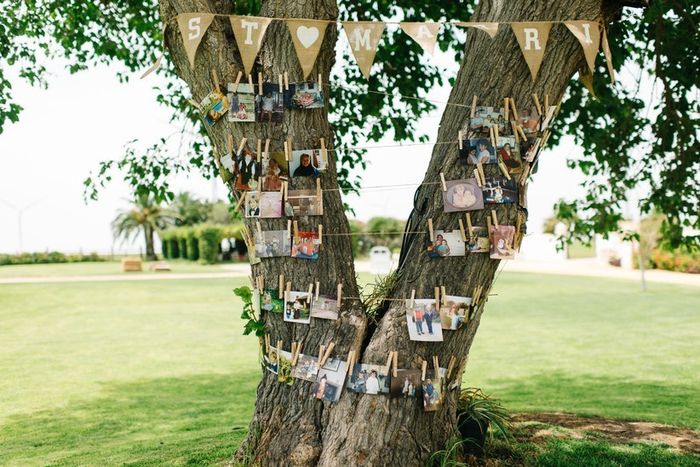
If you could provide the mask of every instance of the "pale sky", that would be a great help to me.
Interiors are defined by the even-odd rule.
[[[127,142],[138,138],[145,147],[179,129],[168,122],[170,114],[168,109],[157,104],[152,88],[161,79],[153,75],[147,79],[120,84],[115,75],[117,68],[102,66],[73,75],[66,73],[58,63],[47,66],[51,72],[48,91],[31,87],[15,80],[14,95],[24,108],[18,124],[9,124],[0,136],[0,252],[16,252],[20,246],[17,213],[8,203],[22,210],[22,247],[24,251],[107,252],[128,249],[137,253],[143,242],[124,246],[113,242],[110,224],[118,209],[126,207],[129,194],[124,183],[116,180],[102,192],[99,201],[86,204],[82,200],[83,181],[101,160],[120,158]],[[575,196],[582,175],[566,168],[565,160],[582,152],[568,139],[563,146],[542,153],[539,171],[529,189],[529,232],[537,232],[559,198]],[[421,182],[433,147],[427,146],[373,149],[366,155],[370,165],[363,174],[363,186],[370,187]],[[369,189],[347,199],[361,221],[375,216],[407,217],[410,212],[415,187],[398,189]],[[218,179],[215,186],[197,173],[174,181],[175,191],[188,190],[204,198],[223,197],[224,187]],[[434,142],[443,106],[439,106],[434,115],[425,119],[417,126],[425,129]],[[427,98],[442,101],[447,100],[449,88],[437,88]],[[394,144],[391,140],[367,145]],[[447,62],[446,67],[455,70],[455,65]],[[173,155],[178,149],[173,145]]]

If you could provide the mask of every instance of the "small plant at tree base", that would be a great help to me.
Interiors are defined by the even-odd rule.
[[[469,450],[475,447],[477,452],[482,452],[488,435],[489,442],[494,429],[498,429],[507,440],[510,436],[511,426],[511,418],[508,412],[499,400],[491,398],[478,388],[465,388],[461,390],[457,408],[457,417],[458,427],[464,441],[470,440],[474,443],[464,446]],[[488,431],[490,426],[493,431]]]
[[[246,286],[235,288],[234,292],[243,302],[243,310],[241,316],[242,319],[246,320],[243,333],[245,336],[253,333],[260,338],[264,335],[264,320],[260,317],[256,315],[255,308],[253,305],[253,290]]]

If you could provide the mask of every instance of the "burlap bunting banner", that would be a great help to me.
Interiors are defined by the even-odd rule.
[[[497,22],[457,22],[456,24],[461,27],[473,28],[481,30],[485,32],[493,39],[498,31],[499,23]]]
[[[593,72],[595,59],[600,45],[600,30],[597,22],[583,21],[565,21],[564,23],[571,33],[577,38],[581,45],[590,71]]]
[[[250,16],[230,16],[230,20],[236,42],[238,46],[244,68],[246,74],[250,74],[252,70],[254,62],[260,48],[267,28],[272,20],[271,18]]]
[[[414,39],[426,52],[432,56],[434,52],[437,40],[438,33],[440,29],[440,23],[428,22],[401,22],[400,26],[403,31]]]
[[[385,27],[385,23],[381,22],[365,21],[342,22],[343,28],[345,32],[354,56],[363,75],[368,80],[369,75],[376,53],[376,51]]]
[[[322,44],[326,29],[328,25],[328,21],[322,21],[306,19],[290,19],[286,20],[299,61],[304,75],[304,80],[311,73]]]
[[[198,47],[205,33],[216,15],[208,13],[184,13],[177,16],[177,20],[183,40],[185,50],[191,67],[194,68],[195,55]]]
[[[543,59],[549,34],[552,24],[551,22],[512,22],[511,26],[531,73],[534,82]]]
[[[602,46],[603,52],[605,56],[608,70],[610,75],[611,82],[614,84],[615,82],[615,72],[612,61],[612,56],[607,37],[607,33],[606,29],[603,29],[602,38]]]

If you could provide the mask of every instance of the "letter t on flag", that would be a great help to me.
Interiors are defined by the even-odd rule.
[[[264,35],[267,28],[272,20],[270,18],[250,16],[229,16],[235,39],[238,46],[244,68],[246,74],[250,74],[252,70],[255,59],[261,46]]]
[[[422,22],[401,22],[400,26],[403,31],[414,39],[426,52],[432,56],[434,53],[438,34],[441,24],[432,22],[428,23]]]
[[[375,57],[377,48],[385,27],[383,22],[362,21],[342,22],[342,25],[354,56],[363,75],[367,80]]]
[[[547,22],[513,22],[511,26],[531,73],[534,82],[543,59],[549,32],[553,23]]]

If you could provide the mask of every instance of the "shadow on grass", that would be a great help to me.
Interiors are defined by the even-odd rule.
[[[643,375],[637,380],[623,379],[586,375],[572,375],[562,372],[555,372],[510,379],[490,379],[480,383],[489,394],[501,399],[510,411],[556,411],[567,412],[583,415],[595,415],[628,420],[651,421],[690,428],[696,430],[700,429],[700,393],[695,385],[674,383],[666,381],[651,381],[642,379]],[[466,384],[471,384],[467,375]]]
[[[12,417],[0,427],[0,465],[12,464],[21,465],[86,465],[124,464],[133,465],[208,465],[220,463],[230,457],[244,436],[254,407],[255,389],[260,375],[252,372],[248,377],[206,374],[179,378],[167,378],[104,386],[104,397],[93,400],[70,403],[64,408],[36,412]]]

